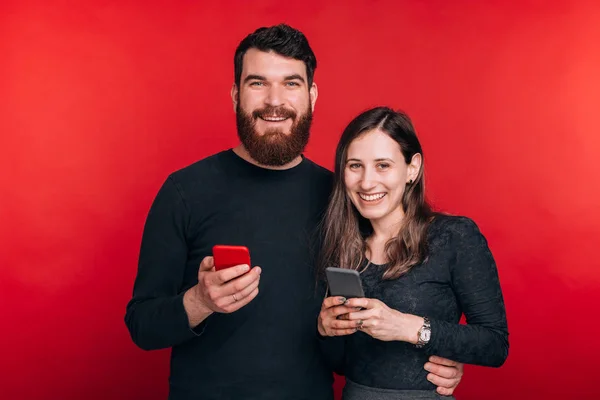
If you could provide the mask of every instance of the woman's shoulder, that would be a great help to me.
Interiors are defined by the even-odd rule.
[[[429,233],[431,239],[441,237],[449,239],[467,239],[481,236],[481,233],[477,224],[471,218],[464,216],[452,215],[439,213],[434,216],[432,221],[431,221]]]

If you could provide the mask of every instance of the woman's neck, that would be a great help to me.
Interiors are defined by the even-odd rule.
[[[386,242],[391,239],[398,236],[404,217],[404,212],[400,207],[398,210],[388,215],[383,218],[375,220],[370,220],[371,225],[373,229],[373,232],[371,236],[376,242],[382,241]]]
[[[379,264],[384,264],[388,262],[385,250],[385,245],[389,240],[398,236],[400,231],[404,216],[403,210],[399,210],[397,213],[391,214],[382,219],[374,220],[370,220],[373,231],[370,237],[366,240],[367,244],[367,257],[372,263]]]

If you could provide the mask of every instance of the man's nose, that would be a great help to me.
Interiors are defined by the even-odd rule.
[[[268,90],[267,95],[265,99],[265,104],[275,107],[281,106],[285,104],[284,97],[282,91],[284,89],[277,85],[271,85]]]

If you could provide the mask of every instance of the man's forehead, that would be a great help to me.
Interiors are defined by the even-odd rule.
[[[266,52],[254,48],[248,50],[244,56],[243,61],[242,77],[249,75],[259,75],[268,78],[280,78],[291,75],[298,74],[306,79],[306,67],[303,61],[283,56],[272,51]]]

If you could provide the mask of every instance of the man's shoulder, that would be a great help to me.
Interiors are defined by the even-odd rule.
[[[216,175],[220,174],[223,170],[223,166],[226,161],[228,154],[231,150],[224,150],[199,160],[191,164],[177,170],[176,170],[169,175],[174,181],[181,185],[184,185],[195,182],[199,180],[210,179],[214,179]]]
[[[326,168],[318,164],[310,159],[305,157],[305,161],[308,164],[310,173],[316,178],[325,181],[323,182],[331,183],[333,180],[333,172]]]

